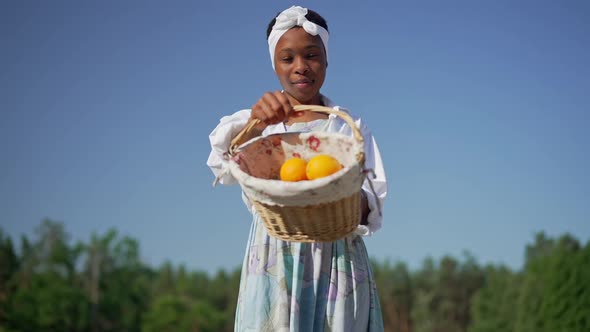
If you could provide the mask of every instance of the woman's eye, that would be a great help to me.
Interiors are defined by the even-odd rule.
[[[309,58],[313,58],[317,56],[317,54],[313,53],[311,53],[306,56]]]
[[[286,62],[290,62],[294,59],[291,57],[284,57],[280,59],[282,60],[280,61]]]

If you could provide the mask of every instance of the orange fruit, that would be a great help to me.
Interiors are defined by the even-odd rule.
[[[281,165],[280,172],[280,179],[284,181],[288,181],[295,182],[305,180],[307,180],[306,173],[306,167],[307,163],[304,159],[295,157],[287,160]]]
[[[307,164],[306,171],[307,179],[312,180],[328,176],[342,169],[342,166],[339,161],[335,158],[331,156],[325,154],[321,154],[311,158]]]

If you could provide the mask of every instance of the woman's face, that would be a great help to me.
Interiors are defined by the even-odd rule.
[[[293,104],[320,104],[320,96],[319,91],[325,79],[327,64],[324,47],[320,37],[310,35],[303,29],[298,26],[289,30],[281,36],[275,49],[275,71],[282,86]]]

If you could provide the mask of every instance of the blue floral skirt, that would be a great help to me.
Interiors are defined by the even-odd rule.
[[[331,243],[307,243],[287,242],[269,236],[259,216],[255,213],[242,269],[235,323],[235,331],[307,331],[384,331],[380,305],[368,256],[362,237],[355,234]]]

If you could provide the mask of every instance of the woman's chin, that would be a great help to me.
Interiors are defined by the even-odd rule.
[[[318,92],[316,91],[302,91],[296,90],[294,91],[289,91],[289,94],[302,104],[309,104],[313,103],[314,99],[318,96]]]

